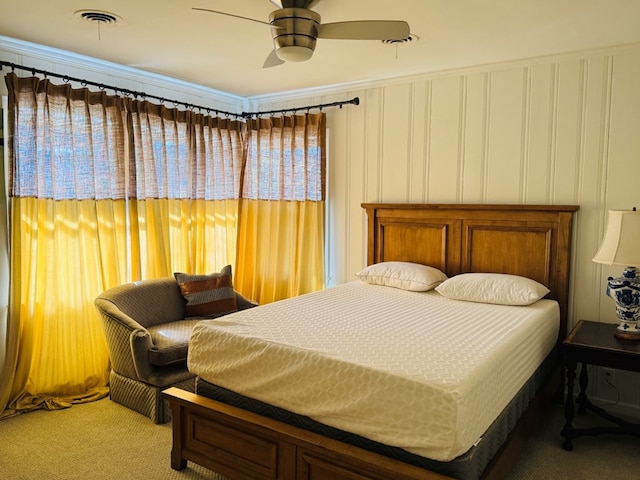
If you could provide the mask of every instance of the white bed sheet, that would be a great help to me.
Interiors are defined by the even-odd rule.
[[[502,306],[449,300],[435,292],[412,292],[355,281],[317,292],[198,323],[192,332],[188,360],[188,368],[204,380],[244,395],[312,418],[322,423],[436,460],[449,461],[468,450],[481,436],[553,348],[558,335],[559,311],[556,301],[542,300],[528,307]]]

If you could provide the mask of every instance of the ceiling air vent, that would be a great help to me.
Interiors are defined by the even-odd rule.
[[[399,45],[406,44],[414,42],[417,42],[419,38],[417,35],[411,34],[408,37],[400,39],[390,39],[382,40],[382,43],[389,45],[397,46]]]
[[[82,19],[87,21],[92,22],[103,24],[114,24],[118,22],[121,18],[114,14],[105,11],[89,10],[80,10],[75,12],[74,11],[74,15]]]
[[[74,16],[78,18],[92,23],[97,26],[98,39],[100,39],[100,30],[101,26],[106,25],[112,26],[121,21],[122,21],[122,18],[112,13],[104,11],[92,10],[79,10],[74,12]]]

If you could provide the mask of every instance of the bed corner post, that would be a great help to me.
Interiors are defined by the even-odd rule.
[[[184,459],[182,455],[183,444],[182,440],[183,424],[183,409],[180,403],[174,398],[173,393],[177,388],[173,387],[163,391],[163,395],[170,405],[172,418],[172,438],[171,461],[171,468],[175,470],[183,470],[187,465],[187,460]]]
[[[376,242],[377,231],[376,224],[377,219],[376,216],[377,211],[375,204],[362,203],[360,206],[366,210],[367,220],[367,265],[371,265],[379,261],[376,257],[377,253]]]
[[[580,207],[568,207],[569,211],[562,211],[558,213],[558,230],[560,237],[557,242],[558,248],[562,249],[562,252],[558,252],[557,256],[559,260],[557,266],[558,283],[566,287],[559,292],[560,299],[558,299],[561,307],[561,315],[563,319],[561,323],[561,330],[559,334],[559,343],[563,340],[568,333],[570,321],[569,316],[569,298],[571,261],[573,217],[575,213]]]

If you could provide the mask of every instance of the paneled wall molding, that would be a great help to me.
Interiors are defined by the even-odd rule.
[[[607,276],[620,274],[619,267],[596,265],[591,260],[600,243],[608,210],[640,206],[637,180],[640,176],[640,45],[629,45],[430,74],[361,86],[362,90],[348,90],[365,99],[357,111],[352,111],[347,124],[337,116],[327,116],[333,137],[328,159],[332,165],[329,184],[345,194],[338,199],[330,197],[331,210],[327,220],[333,231],[345,231],[344,219],[363,218],[361,202],[577,204],[581,207],[574,222],[572,270],[569,313],[572,323],[582,318],[615,324],[615,304],[605,293]],[[364,228],[355,229],[351,223],[348,240],[329,239],[331,251],[339,252],[344,261],[331,267],[333,283],[348,282],[363,265]],[[617,383],[617,394],[597,379],[594,383],[598,397],[608,402],[620,395],[619,403],[640,408],[640,375],[630,375],[628,381]],[[364,138],[350,135],[364,124]],[[346,176],[345,169],[363,174]],[[348,165],[343,164],[347,151]]]

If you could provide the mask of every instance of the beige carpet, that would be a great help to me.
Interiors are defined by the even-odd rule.
[[[9,480],[132,479],[225,480],[220,476],[191,463],[181,472],[170,469],[171,424],[156,426],[148,419],[109,400],[105,399],[59,411],[38,411],[0,421],[0,478]],[[561,406],[554,406],[548,417],[531,439],[524,456],[508,480],[636,480],[640,479],[640,439],[628,436],[587,437],[576,439],[574,452],[567,452],[562,449],[559,433],[563,423]]]

